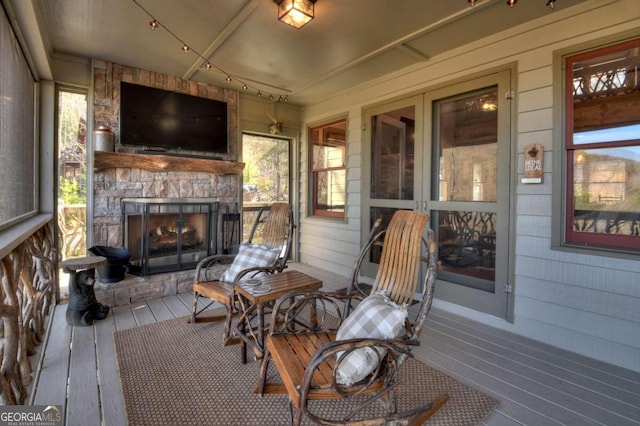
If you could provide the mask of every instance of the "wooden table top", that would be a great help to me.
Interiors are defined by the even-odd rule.
[[[257,294],[253,294],[250,287],[239,284],[235,284],[235,290],[254,304],[259,304],[277,299],[292,290],[302,289],[319,290],[322,286],[322,281],[298,271],[285,271],[287,272],[277,273],[263,278],[261,285],[267,285],[271,287],[271,290],[265,293]]]

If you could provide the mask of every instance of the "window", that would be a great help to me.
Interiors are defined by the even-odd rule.
[[[344,219],[345,215],[346,187],[346,119],[310,128],[310,149],[312,209],[313,215]]]
[[[640,39],[631,41],[565,58],[565,96],[567,121],[565,140],[567,176],[566,185],[566,207],[565,238],[567,244],[640,252]]]
[[[37,170],[35,166],[36,152],[35,117],[35,82],[25,58],[5,14],[4,9],[0,8],[0,69],[0,140],[0,230],[35,214],[37,210],[36,197]]]

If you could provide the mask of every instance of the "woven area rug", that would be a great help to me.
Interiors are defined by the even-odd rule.
[[[257,381],[259,363],[254,361],[241,365],[239,346],[222,346],[222,322],[189,324],[185,317],[131,329],[114,332],[114,338],[118,365],[129,425],[141,426],[186,425],[268,426],[289,424],[289,407],[286,395],[267,395],[261,397],[251,392]],[[420,362],[409,358],[400,369],[404,382],[397,392],[399,409],[414,407],[424,404],[440,393],[449,393],[450,399],[426,424],[431,425],[475,425],[481,423],[498,404],[495,400]]]

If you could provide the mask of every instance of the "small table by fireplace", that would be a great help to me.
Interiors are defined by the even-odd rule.
[[[259,293],[254,291],[255,288],[239,282],[234,285],[241,307],[241,312],[236,329],[237,336],[241,339],[241,360],[243,364],[247,362],[246,345],[252,344],[257,357],[261,358],[264,354],[265,349],[264,342],[266,325],[264,319],[264,308],[292,290],[319,290],[322,286],[322,281],[298,271],[288,271],[267,276],[261,280],[261,286],[268,286],[268,291]],[[251,323],[251,318],[255,318],[258,324],[254,327]]]
[[[123,246],[131,253],[130,266],[130,273],[142,275],[182,270],[195,268],[199,260],[217,252],[217,219],[219,207],[218,199],[214,198],[124,198],[122,202],[122,214]]]

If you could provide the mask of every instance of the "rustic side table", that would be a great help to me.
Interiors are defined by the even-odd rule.
[[[241,350],[241,362],[246,365],[247,359],[246,348],[248,344],[253,345],[257,358],[262,358],[265,351],[265,333],[264,308],[292,290],[319,290],[322,286],[322,281],[298,271],[288,271],[267,276],[261,280],[261,286],[268,286],[269,290],[263,293],[254,292],[257,287],[247,287],[245,283],[234,283],[234,289],[238,296],[241,308],[241,312],[236,329],[236,335],[240,338]],[[251,317],[257,318],[257,325],[252,328]]]
[[[95,268],[103,265],[107,263],[106,257],[97,256],[93,257],[76,258],[64,260],[61,264],[63,271],[70,274],[69,287],[69,301],[66,313],[66,320],[69,325],[86,326],[92,325],[94,320],[100,320],[105,318],[108,314],[110,307],[99,303],[96,298],[94,290],[95,276]]]

